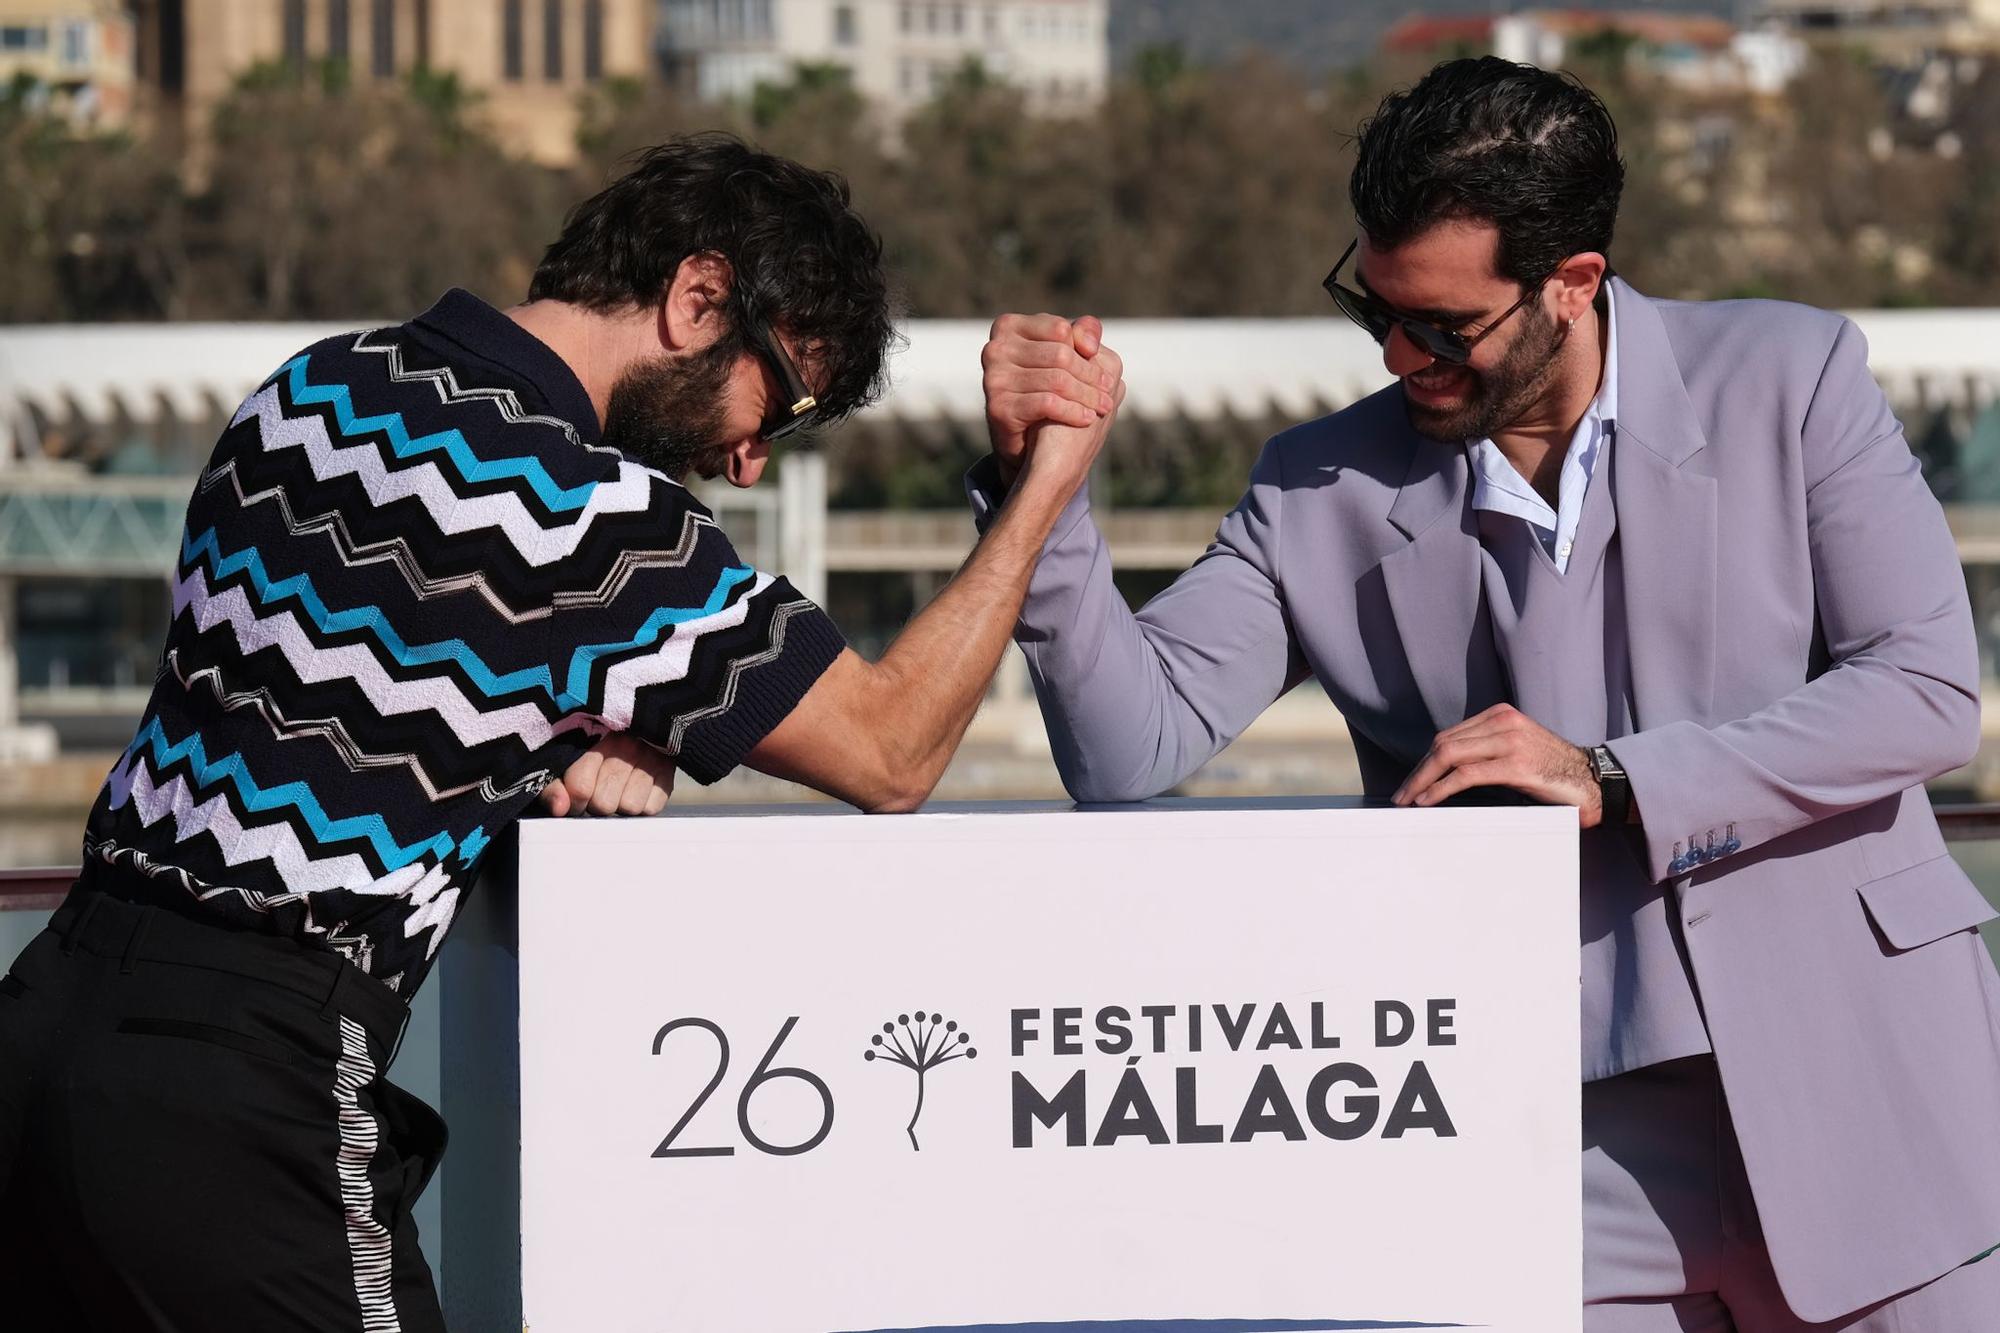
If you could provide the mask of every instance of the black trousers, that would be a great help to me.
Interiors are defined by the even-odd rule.
[[[444,1126],[433,1110],[381,1078],[406,1012],[393,993],[340,958],[278,938],[231,932],[79,885],[0,983],[0,1324],[14,1333],[235,1333],[428,1332],[444,1326],[410,1211],[443,1150]]]

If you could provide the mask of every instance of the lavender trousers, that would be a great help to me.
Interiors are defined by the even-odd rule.
[[[1793,1315],[1775,1277],[1713,1056],[1700,1056],[1656,1065],[1584,1085],[1585,1333],[1991,1333],[2000,1327],[2000,1255],[1954,1269],[1927,1284],[1828,1322],[1809,1323]],[[1865,1230],[1872,1219],[1855,1218],[1852,1225]],[[1843,1163],[1829,1160],[1825,1169],[1838,1172]]]

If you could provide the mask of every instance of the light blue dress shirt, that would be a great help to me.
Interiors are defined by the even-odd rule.
[[[1558,507],[1553,510],[1488,437],[1469,442],[1466,448],[1472,471],[1472,503],[1474,508],[1517,516],[1527,522],[1560,571],[1565,574],[1590,481],[1611,446],[1617,414],[1617,315],[1615,294],[1607,284],[1607,333],[1604,366],[1599,391],[1575,429],[1563,462],[1558,489]]]

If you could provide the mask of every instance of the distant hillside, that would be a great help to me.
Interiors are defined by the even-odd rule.
[[[1263,48],[1315,73],[1360,63],[1376,50],[1381,37],[1398,19],[1411,14],[1443,15],[1499,13],[1527,7],[1616,10],[1655,10],[1735,16],[1745,7],[1745,0],[1575,0],[1555,5],[1482,4],[1475,0],[1430,0],[1425,4],[1402,0],[1110,0],[1110,40],[1115,68],[1127,69],[1137,52],[1149,46],[1179,44],[1191,58],[1204,63],[1225,60],[1247,48]]]

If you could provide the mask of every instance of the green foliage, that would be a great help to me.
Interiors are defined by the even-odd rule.
[[[244,72],[201,141],[183,147],[163,132],[138,141],[76,135],[39,114],[39,93],[22,81],[0,91],[0,307],[15,319],[183,316],[270,318],[400,314],[456,281],[505,298],[517,295],[567,203],[598,187],[630,151],[689,130],[721,128],[848,177],[859,207],[876,224],[910,315],[985,318],[1004,308],[1087,310],[1111,317],[1327,314],[1317,279],[1353,231],[1344,191],[1354,132],[1387,90],[1418,78],[1429,61],[1383,59],[1318,80],[1256,55],[1204,66],[1176,45],[1143,49],[1097,109],[1068,119],[1030,116],[1022,93],[973,61],[943,82],[934,101],[897,126],[885,125],[839,66],[803,64],[736,103],[699,106],[652,82],[609,80],[585,95],[578,166],[556,174],[505,154],[481,127],[479,100],[452,76],[420,72],[399,89],[352,82],[344,64],[266,65]],[[1629,37],[1609,33],[1573,44],[1571,66],[1612,108],[1629,168],[1613,263],[1642,289],[1688,298],[1751,292],[1829,304],[2000,301],[2000,66],[1958,97],[1950,127],[1963,151],[1949,162],[1898,118],[1875,71],[1846,51],[1825,52],[1781,100],[1684,90],[1652,73]]]
[[[860,97],[853,89],[851,72],[843,66],[825,63],[799,63],[794,65],[791,78],[783,83],[759,82],[753,91],[748,108],[751,123],[760,131],[765,131],[798,114],[802,106],[822,106],[829,101],[849,106],[851,114],[859,114]]]
[[[1183,47],[1176,43],[1144,47],[1137,53],[1134,64],[1134,79],[1140,88],[1153,92],[1163,90],[1177,81],[1189,71],[1190,63]]]
[[[1630,33],[1618,28],[1607,26],[1597,31],[1584,34],[1569,45],[1569,63],[1576,65],[1594,65],[1606,70],[1622,69],[1640,44],[1639,39]]]

